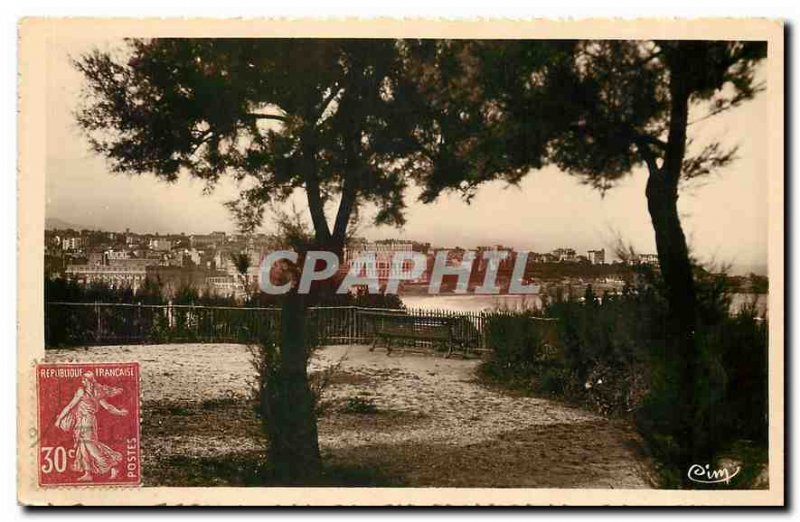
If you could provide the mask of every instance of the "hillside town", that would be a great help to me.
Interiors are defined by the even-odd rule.
[[[261,260],[266,253],[283,248],[276,237],[261,233],[248,236],[217,231],[206,234],[142,234],[129,231],[115,232],[92,230],[53,229],[45,231],[45,276],[50,279],[68,279],[83,285],[101,283],[113,288],[137,290],[149,280],[159,285],[165,297],[170,297],[183,288],[191,288],[205,295],[244,299],[249,291],[257,287]],[[658,266],[657,255],[643,254],[621,261],[610,262],[605,248],[580,253],[573,248],[563,247],[543,253],[528,250],[524,281],[540,285],[542,293],[557,292],[581,295],[588,283],[601,291],[620,290],[632,265]],[[431,268],[437,251],[448,250],[448,259],[458,263],[467,250],[459,247],[435,246],[425,242],[394,239],[374,240],[354,238],[348,241],[340,271],[345,273],[354,259],[364,252],[372,252],[375,266],[366,268],[373,271],[384,284],[397,269],[392,263],[396,252],[415,252],[424,254]],[[473,287],[480,285],[489,266],[497,273],[497,282],[501,288],[508,285],[515,258],[522,253],[502,245],[474,247],[476,262],[468,284]],[[414,294],[429,283],[430,272],[429,268],[416,279],[402,282],[400,293]],[[500,251],[513,251],[512,257],[499,261],[486,254]],[[445,280],[441,290],[445,293],[452,292],[455,285]]]

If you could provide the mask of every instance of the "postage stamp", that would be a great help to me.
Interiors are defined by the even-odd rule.
[[[72,363],[39,364],[36,369],[39,436],[38,451],[38,473],[40,486],[140,485],[141,479],[139,421],[139,362],[78,364]]]

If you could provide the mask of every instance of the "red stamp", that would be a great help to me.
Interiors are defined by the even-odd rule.
[[[139,363],[66,363],[40,364],[36,367],[39,438],[39,486],[88,485],[137,485],[141,483],[139,416]]]

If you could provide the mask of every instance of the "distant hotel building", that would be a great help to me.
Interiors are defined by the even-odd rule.
[[[412,241],[398,240],[383,240],[371,242],[363,239],[355,239],[345,248],[344,261],[340,269],[341,274],[347,273],[354,259],[365,253],[374,254],[374,264],[366,262],[362,270],[362,275],[373,273],[377,275],[379,281],[384,282],[390,279],[391,275],[404,272],[409,268],[394,263],[394,254],[399,253],[418,252],[424,254],[428,257],[430,243],[417,243]],[[425,269],[419,278],[409,283],[428,283],[429,270]]]
[[[591,264],[605,264],[605,252],[604,248],[599,250],[589,250],[587,253],[587,258]]]
[[[556,258],[558,262],[576,262],[576,253],[574,249],[570,248],[560,248],[552,251],[552,255]]]
[[[83,285],[89,285],[93,283],[102,283],[106,284],[112,288],[129,288],[135,291],[144,283],[147,273],[144,266],[123,266],[101,265],[68,265],[65,271],[67,277],[74,280]]]

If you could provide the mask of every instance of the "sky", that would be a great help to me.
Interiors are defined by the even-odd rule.
[[[645,200],[646,169],[640,167],[604,194],[551,167],[529,173],[517,187],[498,182],[483,185],[469,205],[454,194],[444,195],[428,206],[415,201],[419,191],[412,187],[407,194],[407,224],[402,228],[370,226],[368,219],[376,214],[375,207],[365,207],[359,234],[371,239],[400,238],[429,242],[436,246],[469,248],[481,245],[500,244],[517,249],[545,252],[561,247],[571,247],[584,254],[589,248],[612,250],[619,240],[641,253],[655,253],[654,235]],[[119,43],[78,40],[50,41],[48,58],[46,155],[46,217],[84,228],[120,231],[175,233],[205,233],[217,230],[235,232],[235,226],[223,203],[236,197],[239,189],[233,180],[222,181],[210,195],[203,195],[204,184],[187,176],[170,185],[150,175],[134,176],[111,174],[104,160],[90,151],[73,118],[83,80],[69,61],[94,47],[113,48]],[[691,250],[703,262],[734,265],[734,271],[764,271],[767,260],[767,100],[764,92],[753,100],[729,112],[691,126],[689,133],[698,147],[715,138],[727,145],[739,145],[738,159],[728,167],[682,188],[678,208]],[[306,214],[303,194],[298,192],[290,202]],[[271,231],[269,216],[262,230]]]

